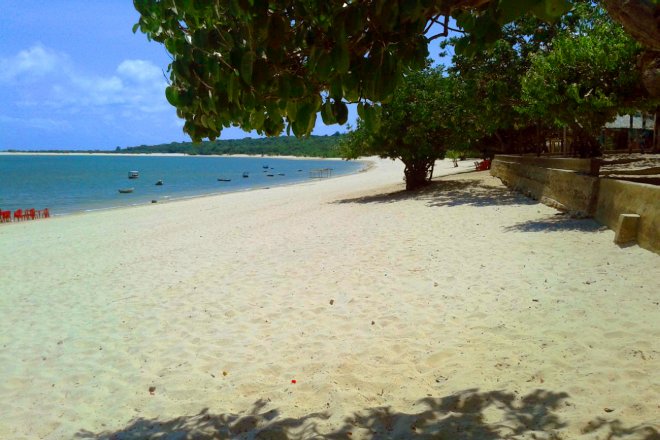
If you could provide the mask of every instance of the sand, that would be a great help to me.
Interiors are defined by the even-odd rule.
[[[660,256],[635,246],[621,248],[613,244],[614,233],[591,220],[575,220],[509,191],[486,172],[447,176],[418,194],[403,193],[401,164],[378,159],[370,172],[304,184],[0,226],[0,439],[190,438],[473,439],[656,439],[660,426]],[[439,173],[454,173],[448,161],[438,164]]]

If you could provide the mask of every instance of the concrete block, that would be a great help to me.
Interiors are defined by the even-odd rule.
[[[619,245],[637,241],[638,225],[639,225],[640,215],[636,214],[620,214],[615,236],[614,242]]]

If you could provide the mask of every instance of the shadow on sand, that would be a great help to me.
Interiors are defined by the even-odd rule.
[[[520,232],[542,232],[565,231],[596,232],[608,229],[592,219],[575,219],[561,213],[555,215],[542,220],[532,220],[520,223],[504,228],[504,231],[509,232],[515,231]]]
[[[276,440],[299,439],[424,439],[491,440],[507,438],[567,439],[561,432],[566,425],[556,412],[570,405],[567,401],[568,394],[539,389],[524,396],[502,391],[480,392],[474,388],[440,398],[425,397],[416,403],[421,411],[414,413],[395,412],[389,407],[376,407],[359,411],[345,418],[341,427],[322,429],[319,423],[330,418],[329,412],[312,413],[298,418],[285,418],[275,409],[266,410],[267,402],[259,399],[249,411],[242,414],[212,414],[206,409],[196,415],[179,417],[171,420],[137,419],[118,431],[95,433],[81,430],[75,438],[120,440],[137,439],[193,439],[200,440],[223,439],[267,439]],[[626,427],[617,419],[596,418],[581,429],[583,434],[597,433],[598,438],[658,440],[659,432],[651,426]]]
[[[475,206],[536,205],[537,201],[528,198],[502,187],[485,184],[482,180],[476,178],[457,181],[449,180],[438,180],[416,191],[398,191],[390,193],[356,198],[339,200],[334,203],[344,204],[357,203],[361,204],[380,203],[394,203],[407,200],[420,200],[426,202],[429,207],[458,206],[466,205]]]
[[[394,203],[409,200],[419,200],[425,202],[428,207],[472,206],[477,207],[494,206],[537,205],[539,202],[501,186],[495,186],[477,178],[457,181],[447,180],[434,181],[429,185],[417,191],[402,191],[350,199],[339,200],[334,203],[341,204],[351,204]],[[590,219],[576,219],[562,213],[558,213],[542,220],[532,220],[516,224],[505,228],[505,232],[543,232],[566,231],[597,232],[607,228]]]

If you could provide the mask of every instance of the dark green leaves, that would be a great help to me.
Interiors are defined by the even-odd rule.
[[[165,91],[166,98],[171,105],[175,107],[177,107],[179,103],[179,99],[177,91],[172,86],[168,86]]]
[[[380,107],[375,107],[368,103],[359,103],[357,107],[358,115],[364,123],[366,130],[373,132],[378,130],[380,126],[380,118],[379,120],[380,112],[379,113]]]
[[[253,67],[255,60],[256,56],[254,52],[250,51],[243,54],[242,59],[241,57],[240,72],[241,78],[245,83],[250,84],[252,83]]]
[[[331,53],[331,58],[333,66],[336,71],[341,74],[345,74],[348,70],[350,65],[350,55],[346,40],[344,34],[343,38],[336,41]]]
[[[342,124],[346,123],[348,116],[348,109],[345,103],[340,101],[336,101],[332,107],[332,112],[337,123]]]
[[[328,100],[323,104],[321,111],[322,119],[325,125],[331,125],[337,123],[337,120],[334,114],[332,101]]]
[[[428,176],[427,171],[436,159],[443,157],[447,148],[460,146],[463,131],[460,123],[452,122],[452,119],[461,121],[459,107],[455,105],[453,98],[458,82],[455,78],[443,76],[442,71],[429,69],[422,72],[410,72],[395,90],[389,103],[377,106],[366,103],[357,104],[358,117],[358,129],[350,133],[342,144],[342,156],[352,158],[364,155],[377,155],[402,160],[406,167],[406,187],[412,189],[418,185],[412,183],[411,170],[416,168],[422,183]]]
[[[378,127],[379,103],[390,103],[404,74],[425,68],[429,42],[424,34],[425,25],[439,14],[458,10],[465,11],[454,14],[458,24],[473,35],[471,40],[461,40],[456,52],[479,51],[499,37],[501,23],[532,9],[543,16],[554,16],[565,10],[566,0],[490,0],[490,5],[475,13],[461,9],[463,0],[448,2],[436,0],[374,0],[367,2],[256,0],[228,0],[224,2],[210,2],[199,0],[134,0],[140,19],[133,29],[142,31],[149,38],[161,42],[173,58],[168,70],[171,86],[165,91],[168,101],[186,121],[184,129],[195,138],[219,135],[224,127],[235,125],[247,130],[255,129],[266,134],[279,134],[286,127],[301,137],[311,132],[319,110],[324,123],[345,123],[348,119],[347,103],[362,103],[359,109],[365,126]]]
[[[544,20],[549,21],[553,21],[570,10],[571,6],[570,2],[566,0],[544,0],[531,9],[534,14],[538,17]]]

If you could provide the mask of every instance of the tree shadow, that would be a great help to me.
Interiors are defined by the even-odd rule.
[[[590,434],[598,432],[607,435],[602,438],[611,439],[625,439],[630,437],[636,440],[660,440],[660,432],[654,427],[646,425],[638,425],[631,427],[625,427],[620,420],[606,420],[601,417],[597,417],[586,425],[581,431],[585,434]]]
[[[365,438],[376,439],[399,438],[429,439],[492,440],[536,432],[549,432],[563,428],[565,425],[554,412],[561,407],[568,394],[537,390],[523,397],[503,391],[480,392],[476,389],[469,389],[455,394],[440,398],[427,397],[417,402],[427,409],[416,414],[393,413],[389,407],[374,408],[347,418],[344,426],[338,432],[326,436],[331,439],[345,439],[347,433],[358,428],[368,431]],[[497,421],[488,420],[496,417]]]
[[[207,407],[198,414],[190,416],[182,416],[169,420],[165,420],[138,418],[122,429],[113,432],[107,431],[96,433],[81,429],[74,438],[102,440],[137,440],[148,439],[171,440],[182,440],[186,439],[205,440],[244,438],[279,440],[311,438],[319,437],[316,427],[317,420],[324,420],[330,417],[327,413],[312,413],[299,418],[280,418],[280,412],[276,409],[264,410],[268,403],[264,400],[257,400],[247,414],[211,414]]]
[[[551,217],[540,220],[531,220],[506,227],[503,231],[510,232],[551,232],[568,231],[591,232],[599,232],[608,228],[591,219],[582,219],[572,218],[567,215],[562,213],[558,213]]]
[[[201,440],[242,438],[279,440],[300,439],[423,439],[492,440],[506,438],[535,438],[554,439],[565,438],[561,430],[568,425],[559,418],[558,411],[568,405],[568,393],[538,389],[522,397],[516,392],[497,391],[481,392],[477,389],[470,389],[440,398],[426,397],[416,402],[419,412],[406,413],[394,411],[390,406],[370,408],[356,412],[344,419],[342,426],[325,432],[318,423],[331,418],[328,412],[311,413],[298,418],[283,418],[277,409],[265,410],[269,403],[263,400],[257,401],[250,410],[242,414],[212,414],[206,409],[193,416],[183,416],[164,421],[156,419],[137,418],[120,430],[95,433],[83,430],[75,435],[79,439],[114,440],[153,439],[166,440],[192,439]],[[634,439],[658,440],[658,431],[653,427],[644,425],[625,427],[619,419],[608,420],[598,417],[582,428],[582,433],[597,433],[608,439]]]
[[[520,205],[534,205],[538,202],[503,187],[490,185],[479,178],[474,179],[454,180],[438,180],[416,191],[401,191],[355,198],[338,200],[333,203],[344,204],[356,203],[360,204],[383,203],[394,203],[407,200],[420,200],[426,202],[428,207],[474,206],[478,207],[489,206]]]

